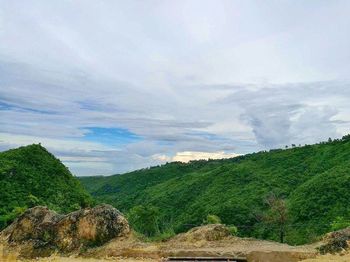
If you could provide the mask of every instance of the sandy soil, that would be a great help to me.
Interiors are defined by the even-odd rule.
[[[136,258],[110,258],[96,259],[92,258],[70,257],[65,257],[51,256],[53,257],[30,260],[25,260],[7,259],[1,260],[0,256],[0,261],[3,262],[32,262],[36,261],[41,262],[113,262],[154,262],[159,261],[158,259]],[[346,255],[327,255],[319,256],[316,258],[303,260],[302,262],[349,262],[350,260],[350,255],[348,254]]]
[[[330,254],[317,256],[317,258],[310,259],[304,260],[302,261],[305,262],[349,262],[350,260],[350,253],[346,253],[344,254],[332,255]]]
[[[176,238],[167,242],[161,243],[145,243],[132,238],[128,239],[115,240],[101,247],[89,251],[86,255],[93,257],[115,256],[130,257],[136,256],[155,261],[160,261],[161,258],[174,256],[177,257],[203,257],[207,256],[214,257],[218,256],[231,257],[245,257],[249,254],[258,252],[257,257],[262,253],[268,253],[265,261],[282,261],[275,259],[287,256],[291,255],[302,258],[311,257],[316,255],[315,246],[291,246],[274,242],[245,238],[228,237],[221,240],[213,241],[207,241],[203,240],[192,241],[181,238],[181,239]]]
[[[32,260],[18,260],[14,259],[10,260],[0,260],[2,262],[35,262],[33,261],[42,262],[154,262],[159,260],[144,259],[142,258],[111,258],[95,259],[91,258],[71,257],[66,257],[52,256],[48,258],[43,258]]]
[[[120,262],[155,262],[156,260],[145,259],[141,258],[108,258],[102,259],[82,258],[75,258],[71,257],[67,258],[59,257],[52,257],[45,259],[36,260],[34,261],[45,262],[99,262],[97,261],[106,262],[113,262],[111,261]]]
[[[252,251],[257,251],[264,252],[268,251],[302,253],[315,253],[314,248],[310,246],[296,247],[292,247],[285,244],[281,244],[273,242],[251,239],[229,238],[218,241],[201,241],[191,242],[171,241],[163,243],[145,243],[134,238],[124,239],[114,240],[101,247],[89,250],[83,255],[86,257],[78,257],[74,256],[68,257],[52,256],[48,258],[42,258],[34,260],[16,260],[16,256],[13,254],[1,257],[2,251],[0,246],[0,262],[27,261],[52,262],[95,262],[100,261],[105,262],[109,261],[142,262],[150,262],[161,261],[163,257],[174,256],[227,256],[244,257]]]

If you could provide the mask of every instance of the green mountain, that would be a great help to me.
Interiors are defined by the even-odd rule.
[[[126,213],[136,206],[155,207],[158,211],[158,224],[164,224],[173,228],[177,233],[186,230],[192,226],[201,224],[208,214],[216,215],[220,217],[223,223],[237,226],[240,235],[279,240],[282,230],[285,235],[287,242],[297,244],[313,241],[326,232],[332,229],[332,222],[341,220],[343,224],[350,220],[350,139],[348,135],[342,139],[314,145],[310,145],[283,150],[281,149],[255,153],[230,159],[202,161],[194,161],[187,164],[176,162],[120,175],[115,175],[107,177],[85,177],[79,179],[97,201],[109,203]],[[267,200],[273,198],[281,204],[286,217],[279,221],[279,210]]]
[[[40,145],[32,145],[10,150],[0,153],[0,230],[13,220],[17,215],[27,208],[37,205],[45,205],[54,210],[65,213],[91,204],[92,198],[81,185],[80,183],[60,161]]]

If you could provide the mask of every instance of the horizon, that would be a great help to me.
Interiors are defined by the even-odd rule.
[[[219,161],[232,159],[238,157],[248,156],[253,154],[266,153],[279,150],[291,150],[293,149],[316,145],[338,142],[345,139],[349,139],[346,137],[350,137],[350,133],[341,137],[333,138],[330,137],[326,140],[319,141],[313,144],[301,144],[297,145],[297,144],[286,145],[280,148],[272,148],[268,150],[264,150],[251,152],[246,154],[242,154],[229,157],[219,158],[202,158],[179,160],[172,160],[169,162],[164,162],[155,165],[142,167],[137,169],[131,170],[125,172],[109,174],[97,174],[99,175],[93,174],[80,177],[105,177],[118,175],[122,175],[147,169],[155,168],[156,167],[160,167],[164,165],[175,163],[190,164],[197,161],[214,161],[218,160]],[[52,154],[58,159],[63,162],[59,157],[55,155],[46,148],[40,143],[29,144],[20,146],[21,147],[26,147],[34,145],[38,145],[42,147]],[[14,148],[10,148],[7,150],[12,150],[19,149],[19,147]],[[72,173],[68,166],[66,166],[72,174],[77,177],[78,176]],[[2,152],[4,151],[0,151],[0,153]]]
[[[340,138],[350,132],[350,80],[348,74],[350,68],[349,1],[265,1],[263,5],[258,1],[127,1],[76,1],[72,2],[52,1],[0,1],[0,151],[39,142],[57,157],[77,176],[118,174],[175,161],[188,161],[200,158],[229,158],[259,151],[282,148],[286,145],[312,144],[332,138]]]

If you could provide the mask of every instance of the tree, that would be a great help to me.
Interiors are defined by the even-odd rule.
[[[288,223],[288,215],[287,208],[285,200],[277,197],[273,194],[266,199],[266,204],[268,205],[269,209],[267,213],[264,217],[265,222],[266,222],[277,227],[280,241],[282,244],[284,241],[285,236],[287,221]]]
[[[147,206],[139,205],[132,208],[127,215],[129,221],[134,230],[145,235],[145,236],[150,237],[154,236],[159,233],[159,210],[155,207],[151,206]]]

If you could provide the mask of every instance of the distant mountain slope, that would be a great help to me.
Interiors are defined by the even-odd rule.
[[[350,219],[350,147],[350,141],[348,136],[340,140],[284,150],[272,150],[268,152],[261,152],[230,159],[202,161],[194,161],[188,164],[180,163],[171,163],[161,166],[140,170],[126,174],[107,177],[97,177],[79,178],[94,197],[99,201],[109,203],[125,212],[137,205],[151,205],[159,208],[161,215],[161,221],[165,221],[173,226],[177,232],[188,229],[188,225],[199,225],[208,214],[218,215],[224,223],[238,226],[241,235],[273,239],[279,238],[273,225],[268,224],[259,218],[264,217],[268,210],[266,199],[272,194],[286,200],[289,214],[286,239],[289,243],[304,243],[312,240],[329,230],[332,220],[339,216]]]
[[[59,212],[68,212],[87,205],[92,201],[91,197],[81,185],[79,181],[75,178],[63,164],[43,147],[40,145],[32,145],[10,150],[0,153],[0,230],[4,227],[19,213],[28,207],[36,205],[46,205],[50,208]]]

